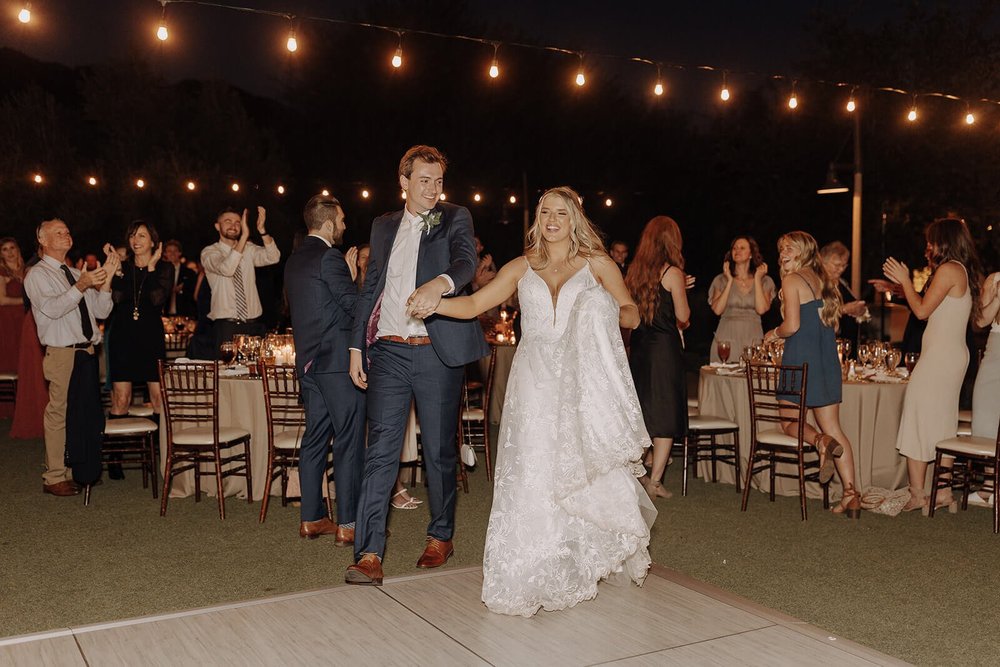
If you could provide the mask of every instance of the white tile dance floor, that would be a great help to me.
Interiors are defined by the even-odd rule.
[[[566,611],[539,614],[530,619],[503,617],[490,612],[480,603],[481,571],[475,567],[386,580],[383,588],[345,586],[223,606],[49,632],[0,640],[0,665],[355,665],[366,667],[377,665],[721,665],[896,665],[904,663],[665,568],[655,566],[643,588],[601,585],[598,598]]]

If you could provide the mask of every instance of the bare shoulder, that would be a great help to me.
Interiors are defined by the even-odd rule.
[[[948,261],[937,268],[935,272],[935,279],[943,279],[953,283],[965,282],[967,274],[965,268],[961,263],[954,261]]]
[[[503,265],[498,273],[499,276],[509,277],[516,281],[520,279],[526,272],[529,265],[528,257],[522,255],[510,261]]]
[[[669,290],[675,287],[684,286],[685,272],[679,267],[672,265],[667,268],[661,279],[661,284],[665,289]]]

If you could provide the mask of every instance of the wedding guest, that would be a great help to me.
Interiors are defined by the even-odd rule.
[[[324,535],[334,535],[336,547],[354,544],[355,523],[365,440],[365,396],[349,377],[349,345],[358,291],[356,284],[356,248],[343,253],[334,246],[341,243],[346,229],[344,213],[339,201],[332,196],[316,195],[306,203],[303,214],[308,234],[286,262],[284,275],[296,351],[296,368],[307,419],[300,452],[301,505],[299,535],[312,539]],[[331,440],[337,496],[337,524],[327,517],[322,496],[322,486]]]
[[[24,314],[20,340],[17,369],[18,381],[12,420],[9,435],[13,439],[40,439],[44,437],[43,415],[48,399],[48,392],[43,369],[43,356],[44,350],[38,339],[37,328],[31,311],[30,302],[25,293],[24,298]],[[41,250],[39,247],[25,264],[25,276],[41,259]]]
[[[837,336],[852,342],[851,356],[854,357],[859,342],[860,322],[869,313],[866,303],[855,295],[850,286],[842,277],[844,272],[849,264],[850,252],[844,244],[838,241],[834,241],[823,246],[820,250],[821,261],[829,279],[837,284],[842,304]]]
[[[249,241],[250,229],[248,225],[246,208],[241,215],[234,209],[227,208],[220,212],[214,225],[219,234],[219,241],[202,250],[201,259],[211,291],[211,311],[209,316],[212,321],[216,354],[220,343],[233,339],[235,334],[263,335],[265,327],[261,319],[263,310],[257,289],[255,268],[277,264],[280,258],[280,252],[273,238],[267,233],[265,225],[266,212],[263,206],[257,206],[257,230],[263,240],[264,245],[260,246]]]
[[[652,439],[652,463],[650,475],[642,481],[650,498],[670,498],[672,493],[664,489],[661,482],[674,441],[685,437],[687,430],[687,396],[683,349],[680,330],[686,328],[690,317],[690,308],[687,301],[681,233],[676,222],[667,216],[656,216],[647,224],[639,241],[635,257],[629,267],[625,282],[638,308],[641,320],[639,325],[632,333],[629,363],[646,428]]]
[[[21,334],[25,314],[23,282],[25,275],[25,267],[24,260],[16,240],[11,237],[0,238],[0,342],[0,372],[17,373]],[[0,416],[9,416],[1,412]],[[0,412],[5,408],[0,407]]]
[[[370,253],[370,245],[367,243],[363,243],[357,247],[357,255],[356,262],[357,272],[356,283],[359,288],[363,286],[368,268]]]
[[[511,370],[500,429],[494,495],[484,552],[482,599],[492,612],[530,617],[540,609],[561,610],[597,596],[599,580],[615,573],[619,581],[641,584],[649,568],[649,530],[655,510],[632,473],[649,442],[632,378],[622,370],[627,362],[619,329],[637,327],[641,317],[616,265],[605,252],[602,241],[581,207],[579,194],[566,186],[547,190],[539,202],[523,256],[505,264],[494,281],[471,296],[443,299],[436,307],[417,314],[432,320],[431,312],[450,318],[472,318],[519,292],[524,334],[517,348]]]
[[[179,241],[172,239],[164,242],[163,255],[164,262],[171,270],[171,293],[164,306],[164,314],[170,316],[181,316],[189,318],[197,318],[197,308],[194,297],[197,278],[197,272],[185,266],[182,260],[183,256],[183,248]]]
[[[198,273],[195,284],[194,295],[197,311],[197,317],[194,331],[188,343],[187,356],[192,359],[215,359],[218,354],[218,347],[215,343],[215,337],[213,331],[212,320],[208,317],[211,310],[211,288],[205,277],[205,272],[202,268]]]
[[[972,429],[972,436],[992,439],[996,437],[1000,423],[1000,288],[1000,272],[994,272],[985,278],[981,289],[980,302],[981,313],[976,320],[976,327],[990,327],[990,332],[974,386],[972,408],[973,412]],[[969,503],[993,506],[995,489],[993,493],[981,492],[970,494]]]
[[[960,393],[970,356],[965,343],[965,333],[970,321],[978,319],[982,310],[979,295],[982,279],[974,243],[964,222],[956,219],[940,219],[931,223],[925,230],[926,245],[925,254],[932,271],[923,297],[914,290],[909,267],[890,256],[883,265],[884,276],[901,287],[914,316],[927,322],[921,345],[921,356],[910,377],[905,397],[896,447],[907,459],[908,480],[911,497],[903,510],[929,509],[925,489],[925,479],[929,462],[935,459],[937,442],[954,436],[958,419]],[[958,511],[950,489],[942,489],[937,496],[937,506],[948,506],[949,511]],[[945,459],[945,466],[953,460]]]
[[[103,266],[93,271],[77,271],[65,265],[66,256],[74,242],[66,223],[58,218],[42,222],[36,232],[44,257],[25,277],[25,291],[31,302],[40,342],[45,345],[44,374],[49,383],[49,398],[44,417],[46,470],[43,474],[43,492],[58,496],[76,495],[81,491],[67,462],[83,464],[85,476],[76,478],[81,483],[92,483],[100,473],[99,437],[104,424],[100,404],[94,347],[102,337],[95,318],[106,318],[112,309],[111,280],[121,264],[116,254],[109,254]],[[67,451],[67,421],[78,414],[67,410],[71,402],[75,410],[96,405],[97,410],[87,410],[77,428],[70,429],[73,446],[86,450],[83,454]],[[95,431],[97,436],[96,462],[92,456]]]
[[[106,327],[109,333],[109,359],[108,376],[112,383],[111,419],[126,417],[131,403],[133,383],[146,384],[156,420],[161,412],[161,396],[158,378],[158,361],[166,358],[163,323],[161,315],[172,289],[172,265],[161,261],[162,246],[155,226],[143,220],[135,220],[129,226],[126,232],[128,256],[121,268],[121,275],[115,275],[112,280],[112,296],[115,305]],[[121,479],[120,466],[109,467],[109,478]]]
[[[808,363],[808,371],[805,401],[819,426],[819,432],[810,423],[804,426],[804,440],[815,447],[820,457],[819,481],[824,484],[832,478],[834,466],[841,479],[843,494],[840,503],[832,508],[833,513],[844,513],[851,518],[860,518],[860,491],[855,487],[853,449],[840,425],[839,412],[842,395],[841,367],[837,356],[835,327],[839,318],[840,300],[838,287],[827,275],[822,265],[815,239],[806,232],[794,231],[779,237],[778,246],[781,279],[782,323],[766,335],[765,343],[784,338],[783,365],[798,366]],[[792,421],[783,424],[786,433],[796,436],[799,423]],[[794,406],[797,395],[778,395],[780,401]],[[794,418],[797,409],[782,410],[783,416]]]
[[[627,261],[629,254],[629,247],[624,241],[616,240],[609,245],[609,255],[618,267],[624,277],[627,273],[629,266]]]
[[[743,235],[735,237],[724,259],[722,273],[715,277],[709,288],[709,303],[714,313],[720,317],[711,348],[710,361],[720,362],[717,341],[729,341],[736,356],[747,346],[763,339],[761,318],[769,309],[776,292],[774,281],[767,274],[767,266],[764,262],[757,243],[752,237]]]

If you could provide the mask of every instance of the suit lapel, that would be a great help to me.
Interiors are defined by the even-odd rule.
[[[418,258],[417,265],[420,266],[423,260],[427,243],[443,233],[443,229],[447,223],[445,212],[441,207],[437,206],[431,212],[442,212],[442,217],[440,223],[427,232],[421,232],[418,254]]]

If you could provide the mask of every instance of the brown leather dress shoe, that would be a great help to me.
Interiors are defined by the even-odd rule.
[[[352,527],[350,528],[342,526],[338,526],[336,534],[335,545],[339,547],[354,545],[355,529]]]
[[[416,567],[421,568],[435,568],[444,565],[448,559],[453,555],[454,550],[452,540],[442,541],[427,536],[427,546],[418,561]]]
[[[79,486],[73,482],[65,479],[64,481],[53,484],[43,484],[43,492],[53,495],[64,497],[78,495],[81,490]]]
[[[301,538],[315,539],[322,535],[337,535],[338,531],[338,525],[332,521],[327,516],[315,521],[302,521],[300,524],[299,534]]]
[[[383,573],[381,561],[376,554],[364,554],[357,563],[348,567],[345,574],[345,582],[348,584],[381,586],[383,581]]]

